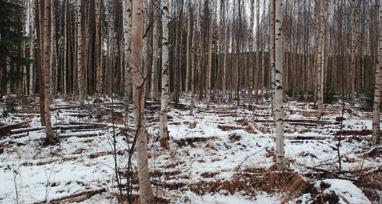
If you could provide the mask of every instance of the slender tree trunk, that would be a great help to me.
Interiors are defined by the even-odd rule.
[[[189,90],[190,77],[190,73],[191,59],[190,61],[191,55],[191,37],[192,39],[191,20],[192,16],[191,15],[191,9],[192,5],[191,0],[189,0],[188,3],[188,13],[187,28],[186,53],[186,74],[185,91],[188,92]]]
[[[210,16],[208,38],[208,61],[207,80],[207,104],[208,107],[211,101],[211,96],[212,78],[211,79],[212,71],[212,60],[213,46],[212,48],[213,28],[214,20],[216,0],[210,0],[209,3]]]
[[[169,45],[169,24],[170,20],[169,13],[169,4],[168,0],[163,0],[161,5],[163,14],[162,15],[162,29],[163,33],[162,42],[162,79],[161,100],[160,123],[159,122],[160,129],[161,145],[167,149],[169,148],[169,138],[168,125],[167,116],[169,105]]]
[[[151,75],[151,80],[150,97],[153,101],[157,99],[158,93],[157,89],[158,83],[158,75],[157,77],[159,63],[160,63],[160,50],[159,44],[160,40],[159,29],[159,20],[158,22],[159,16],[159,5],[160,1],[158,0],[154,0],[153,3],[153,20],[152,24],[153,28],[153,59]]]
[[[51,100],[51,70],[50,63],[51,57],[49,53],[50,53],[50,33],[49,26],[50,20],[49,16],[51,7],[50,2],[50,0],[45,0],[44,3],[44,9],[43,32],[43,59],[44,81],[44,113],[45,117],[46,137],[46,143],[49,144],[55,143],[56,138],[54,137],[51,122],[50,104]]]
[[[222,25],[224,32],[222,33],[223,37],[223,43],[222,41],[223,47],[222,52],[224,56],[223,58],[222,77],[222,94],[223,98],[225,98],[227,85],[226,73],[228,56],[229,52],[228,51],[228,37],[229,31],[228,33],[229,27],[227,24],[226,15],[226,0],[224,0],[221,2],[222,6],[222,19],[221,19],[223,23]]]
[[[67,94],[67,80],[68,56],[68,24],[67,26],[68,19],[67,21],[68,15],[68,0],[64,0],[64,34],[64,41],[63,66],[63,74],[62,79],[63,83],[62,92],[65,97]]]
[[[154,198],[151,186],[149,173],[148,162],[147,140],[146,129],[146,122],[144,110],[145,98],[145,90],[144,85],[145,81],[143,59],[142,53],[143,49],[143,21],[145,9],[141,0],[132,0],[132,20],[133,24],[132,29],[132,45],[133,54],[131,64],[132,68],[130,73],[132,78],[134,101],[135,108],[134,113],[135,121],[138,135],[137,144],[137,155],[138,177],[139,181],[140,203],[143,204],[150,204],[154,202]]]
[[[36,26],[35,25],[36,35],[36,44],[35,42],[36,50],[36,57],[37,55],[36,65],[38,73],[38,77],[39,81],[38,85],[39,89],[40,106],[41,124],[41,125],[45,126],[45,114],[44,110],[45,110],[44,106],[45,102],[44,97],[45,93],[44,88],[44,83],[43,56],[44,58],[43,51],[43,38],[42,40],[43,31],[41,27],[42,20],[41,19],[43,15],[41,7],[41,1],[39,0],[35,0],[35,21],[34,19]]]
[[[275,100],[275,107],[274,114],[276,125],[276,165],[279,170],[285,170],[286,168],[284,154],[285,154],[284,149],[284,132],[283,125],[284,121],[283,116],[283,49],[282,45],[283,33],[282,27],[283,23],[282,10],[283,0],[275,0]]]
[[[78,98],[81,105],[85,104],[84,103],[83,88],[83,80],[82,53],[82,20],[81,5],[81,1],[83,0],[77,0],[76,5],[76,16],[77,40],[77,71],[78,91]]]
[[[35,45],[34,34],[33,36],[34,30],[34,23],[32,19],[33,1],[31,0],[29,0],[29,4],[28,5],[30,10],[28,14],[30,23],[29,28],[30,41],[29,46],[29,58],[35,58],[34,53]],[[30,63],[29,66],[29,78],[28,83],[29,83],[28,87],[29,87],[28,93],[29,95],[33,95],[34,93],[34,71],[33,66],[34,68],[34,63]]]
[[[255,0],[250,0],[250,12],[251,12],[249,20],[249,26],[248,43],[249,53],[251,56],[254,48],[254,41],[253,37],[254,33],[253,32],[254,18],[255,10],[254,8]],[[250,57],[250,59],[249,63],[252,69],[252,82],[251,86],[252,90],[251,93],[254,89],[254,83],[255,67],[253,64],[254,61],[252,57]],[[258,33],[255,34],[258,35]]]
[[[379,145],[380,143],[381,132],[380,127],[380,116],[379,118],[380,110],[381,97],[382,85],[382,6],[382,2],[380,3],[379,4],[379,23],[378,30],[379,28],[378,43],[378,61],[376,69],[375,82],[374,102],[373,107],[373,119],[372,123],[373,133],[375,144]]]
[[[275,103],[275,2],[276,1],[272,0],[270,2],[270,12],[271,10],[270,17],[270,61],[271,89],[271,95],[272,99],[271,108],[272,115],[274,115]],[[276,119],[276,117],[273,118]],[[276,120],[273,121],[276,122]]]
[[[190,12],[190,16],[189,18],[191,26],[192,37],[191,38],[191,51],[190,55],[191,60],[190,64],[191,78],[190,76],[191,96],[190,115],[193,115],[193,111],[195,103],[195,89],[196,85],[195,76],[195,65],[196,49],[197,45],[195,40],[196,34],[196,25],[194,21],[195,20],[194,13],[194,8],[192,4],[191,5]]]
[[[239,16],[237,25],[236,36],[236,70],[236,80],[235,78],[236,84],[236,92],[237,106],[241,105],[240,104],[240,83],[241,69],[240,64],[241,46],[241,42],[240,35],[242,31],[242,1],[240,0],[238,0],[238,16]]]
[[[260,51],[260,15],[259,17],[260,11],[260,0],[257,0],[256,17],[256,68],[255,79],[256,79],[254,88],[256,92],[256,101],[257,103],[258,95],[258,90],[260,87],[261,82],[260,82],[259,78],[261,70]]]
[[[10,57],[7,56],[6,59],[6,77],[7,75],[6,80],[7,78],[6,83],[6,89],[7,91],[6,90],[7,95],[10,95],[11,93],[11,75],[10,77],[11,73],[11,70]]]
[[[101,57],[102,53],[101,48],[101,0],[95,0],[95,7],[96,25],[96,29],[95,42],[96,46],[95,47],[95,54],[96,80],[95,94],[96,96],[96,116],[100,121],[102,117],[101,112],[101,99],[100,99],[102,88],[102,78],[101,61]]]
[[[127,129],[128,125],[128,117],[129,97],[129,86],[130,82],[129,73],[130,68],[129,63],[129,57],[131,56],[130,49],[131,29],[131,0],[127,0],[122,2],[123,4],[123,17],[124,15],[123,21],[123,25],[124,45],[124,63],[125,61],[124,68],[124,74],[125,72],[124,81],[124,104],[125,122],[125,126]]]
[[[52,83],[50,84],[51,88],[51,92],[52,96],[54,96],[56,92],[57,77],[57,68],[55,62],[55,52],[56,50],[55,45],[56,47],[55,38],[56,38],[55,31],[56,33],[55,26],[55,6],[54,1],[51,1],[50,18],[51,18],[50,23],[50,67],[52,71],[52,76],[50,79]]]
[[[357,11],[358,13],[357,7],[358,1],[356,0],[352,0],[351,4],[352,6],[351,26],[352,31],[351,40],[351,67],[350,76],[351,92],[350,97],[351,95],[351,101],[354,101],[356,94],[356,74],[357,62],[356,64],[357,58],[356,54],[357,50],[358,31],[357,28]]]
[[[318,2],[319,6],[319,34],[318,51],[317,55],[318,59],[317,68],[317,85],[318,115],[318,120],[322,117],[324,109],[323,98],[323,93],[324,85],[323,80],[325,63],[324,54],[325,49],[324,24],[325,15],[324,12],[324,6],[325,2],[321,1]]]

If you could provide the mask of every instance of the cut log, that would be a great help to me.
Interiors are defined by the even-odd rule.
[[[83,124],[73,125],[67,124],[69,125],[57,125],[52,128],[52,129],[57,130],[71,130],[71,129],[75,130],[92,129],[104,127],[104,126],[97,124]],[[45,129],[45,127],[43,126],[38,126],[40,127],[22,128],[14,129],[10,132],[12,135],[15,134],[25,133],[30,132],[37,131]]]
[[[301,120],[291,119],[287,119],[283,121],[286,122],[290,124],[297,125],[315,124],[326,125],[340,125],[340,123],[339,122],[327,121],[308,120]],[[254,119],[256,120],[252,120],[252,122],[259,123],[271,123],[275,122],[273,120],[261,119]]]
[[[28,122],[25,122],[14,124],[2,126],[0,128],[0,136],[3,136],[11,133],[12,130],[18,128],[24,128],[29,126],[30,121],[26,121]]]
[[[80,132],[70,133],[60,134],[59,137],[62,138],[79,137],[77,138],[88,137],[92,137],[104,135],[100,132],[96,132],[92,131],[93,132]]]
[[[307,136],[301,135],[285,135],[285,138],[289,140],[320,140],[333,139],[335,140],[340,139],[336,136],[332,135],[316,135],[310,136],[312,135]],[[369,140],[373,139],[372,138],[371,136],[363,136],[362,139]],[[345,139],[349,138],[353,138],[355,137],[350,135],[348,136],[342,136],[342,140]]]
[[[17,134],[29,132],[41,130],[45,129],[44,125],[39,127],[24,128],[20,128],[11,130],[11,134]]]

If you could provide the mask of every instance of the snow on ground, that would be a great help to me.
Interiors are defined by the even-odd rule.
[[[227,181],[233,183],[242,175],[255,174],[261,176],[272,168],[274,161],[274,137],[272,131],[272,119],[270,115],[270,105],[243,106],[238,108],[230,104],[217,105],[213,103],[208,110],[204,104],[197,104],[194,116],[190,116],[188,110],[183,108],[171,108],[169,129],[171,139],[170,150],[163,150],[158,141],[158,109],[153,108],[147,111],[148,121],[148,130],[150,134],[149,153],[149,164],[153,175],[152,179],[154,184],[161,183],[162,187],[156,185],[157,193],[160,188],[161,196],[175,203],[281,203],[287,192],[269,193],[248,189],[232,193],[221,187],[219,183]],[[56,131],[61,138],[60,145],[42,147],[45,134],[43,129],[17,134],[0,135],[0,171],[0,203],[31,203],[60,198],[83,192],[104,189],[104,193],[94,195],[82,203],[98,203],[117,202],[112,192],[117,192],[115,177],[113,154],[113,130],[111,120],[111,110],[121,113],[123,105],[116,99],[114,106],[106,98],[103,105],[104,115],[101,125],[95,118],[95,108],[90,99],[82,109],[75,104],[60,100],[55,100],[52,121],[54,126],[59,127]],[[325,169],[332,173],[338,170],[337,141],[340,125],[336,120],[341,114],[341,105],[328,106],[321,123],[316,123],[315,112],[308,103],[290,102],[284,106],[286,119],[285,125],[285,150],[291,172],[307,177],[308,182],[320,184],[308,175],[316,168]],[[342,170],[347,172],[372,170],[380,166],[382,158],[364,156],[371,148],[369,144],[371,124],[370,113],[355,110],[345,114],[343,139],[340,148]],[[340,198],[356,203],[365,203],[370,202],[361,189],[349,181],[337,179],[322,180],[331,186],[324,191],[334,191]],[[0,122],[4,125],[28,122],[30,127],[41,127],[37,104],[31,104],[28,114],[15,113],[5,118],[0,118]],[[127,147],[126,138],[117,134],[117,159],[120,169],[127,165]],[[303,195],[287,196],[290,203],[300,202],[309,203],[313,199],[309,192]],[[217,191],[198,193],[199,185],[209,185],[215,182]],[[116,119],[115,131],[120,132],[119,127],[123,127],[121,120]],[[349,173],[342,177],[355,179],[356,175]],[[79,128],[63,128],[70,125],[86,126]],[[245,191],[257,191],[254,195]]]
[[[340,203],[364,204],[366,204],[370,203],[370,202],[363,192],[351,182],[346,180],[332,179],[325,179],[325,180],[317,182],[315,185],[316,188],[320,188],[320,186],[324,184],[329,185],[329,188],[325,189],[324,192],[325,193],[335,192],[339,197],[340,199]]]

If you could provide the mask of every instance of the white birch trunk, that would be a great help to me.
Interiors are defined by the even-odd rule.
[[[226,92],[226,88],[227,84],[226,75],[227,66],[228,56],[228,35],[228,29],[226,17],[226,9],[227,3],[226,5],[226,0],[223,1],[225,2],[220,2],[223,4],[222,9],[223,9],[222,14],[222,18],[224,31],[223,36],[224,34],[223,45],[223,50],[222,50],[224,53],[223,63],[222,72],[222,95],[225,100]]]
[[[191,47],[191,67],[190,65],[191,73],[191,79],[190,83],[191,89],[191,100],[190,111],[190,115],[193,115],[193,112],[195,104],[195,86],[197,86],[193,83],[195,83],[195,63],[196,45],[195,40],[196,32],[196,28],[194,20],[194,9],[195,8],[191,7],[190,20],[192,20],[192,28]],[[191,6],[193,6],[192,4]]]
[[[351,4],[352,6],[351,27],[352,31],[351,42],[351,73],[350,71],[351,76],[350,80],[351,88],[351,100],[353,103],[356,96],[356,79],[357,59],[358,50],[357,47],[357,41],[359,40],[358,25],[358,19],[359,11],[358,7],[360,1],[356,0],[352,0]]]
[[[160,56],[159,43],[160,39],[158,25],[159,25],[158,20],[159,12],[159,8],[156,7],[159,6],[159,0],[154,0],[153,3],[154,3],[153,14],[153,42],[153,60],[152,65],[151,80],[150,97],[152,101],[156,100],[158,93],[157,94],[158,78],[157,74],[158,72],[158,68],[160,60]]]
[[[169,31],[168,26],[170,21],[169,10],[169,4],[168,0],[163,0],[161,5],[163,14],[162,15],[162,29],[163,33],[162,42],[162,79],[161,100],[160,121],[159,125],[160,129],[159,131],[161,139],[161,143],[164,148],[169,148],[168,142],[169,138],[168,125],[167,116],[169,105],[169,48]]]
[[[78,91],[78,95],[80,104],[83,105],[84,101],[83,94],[83,86],[82,67],[82,23],[81,4],[81,0],[78,0],[76,3],[76,19],[77,39],[77,71]]]
[[[191,12],[191,7],[192,5],[191,0],[189,0],[188,8],[189,10],[188,14],[187,31],[187,44],[186,53],[186,74],[185,91],[187,92],[189,91],[190,75],[190,66],[191,50],[191,39],[192,35],[191,26],[191,17],[192,19]]]
[[[211,96],[212,78],[211,79],[212,71],[212,55],[213,49],[212,45],[213,31],[213,25],[214,21],[216,0],[210,0],[209,3],[210,16],[209,29],[208,49],[208,62],[207,79],[208,83],[207,81],[207,106],[210,104],[211,100]]]
[[[57,82],[57,77],[56,79],[57,73],[56,75],[57,71],[55,64],[55,41],[55,16],[54,5],[54,1],[52,1],[50,13],[51,13],[50,28],[51,29],[50,34],[50,67],[52,74],[52,76],[51,81],[52,79],[51,88],[51,94],[54,95],[55,93],[55,86]]]
[[[284,148],[284,132],[283,125],[284,121],[283,116],[283,47],[282,38],[283,34],[282,25],[283,21],[282,14],[282,10],[283,0],[276,0],[275,5],[275,107],[274,114],[276,125],[276,165],[279,170],[286,170],[285,162],[284,153],[285,155]]]
[[[125,64],[124,71],[125,75],[124,76],[124,98],[125,126],[127,129],[128,125],[128,117],[129,97],[129,86],[130,82],[129,73],[130,68],[129,61],[129,56],[131,55],[130,50],[131,29],[131,0],[126,0],[122,2],[123,4],[123,17],[124,15],[123,22],[124,46],[124,60]]]
[[[319,2],[319,39],[318,52],[317,77],[317,83],[318,89],[317,87],[318,111],[318,120],[322,117],[324,109],[323,97],[324,81],[323,77],[324,75],[325,60],[324,55],[325,47],[324,26],[325,20],[324,3],[326,2],[320,1]]]
[[[380,0],[379,5],[380,5],[379,10],[379,26],[378,47],[378,61],[376,71],[374,99],[373,108],[373,119],[372,124],[373,132],[373,136],[375,144],[379,145],[380,143],[381,132],[380,127],[380,116],[379,118],[380,110],[381,97],[382,85],[382,9],[381,4],[382,6],[382,0]]]
[[[270,2],[270,47],[270,62],[271,68],[270,66],[271,84],[271,94],[272,100],[271,107],[272,115],[274,114],[275,104],[275,1],[273,0],[271,1]]]
[[[29,29],[30,41],[29,54],[29,58],[35,58],[34,51],[34,42],[35,44],[34,37],[34,26],[35,22],[33,20],[33,11],[32,13],[33,7],[34,4],[33,4],[32,0],[29,0],[29,22],[30,22]],[[33,95],[34,93],[34,71],[33,69],[34,63],[30,63],[29,66],[29,81],[28,79],[29,87],[29,92],[28,90],[29,95]]]

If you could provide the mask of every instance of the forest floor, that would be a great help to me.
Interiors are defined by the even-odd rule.
[[[149,136],[149,163],[155,195],[173,203],[322,203],[326,201],[334,203],[378,203],[382,188],[382,165],[381,147],[371,146],[371,113],[362,111],[356,106],[345,105],[344,113],[342,118],[343,107],[341,103],[326,106],[325,115],[317,122],[317,112],[309,103],[292,101],[285,104],[285,149],[289,170],[285,172],[274,171],[274,136],[272,129],[271,107],[267,104],[245,105],[237,107],[233,104],[211,104],[208,109],[204,103],[197,103],[194,116],[189,116],[189,106],[187,100],[181,100],[182,105],[172,106],[169,114],[170,150],[165,150],[161,147],[158,137],[158,103],[148,103],[146,111]],[[117,165],[122,173],[127,165],[128,151],[134,133],[132,125],[127,134],[123,124],[123,104],[117,100],[105,99],[102,104],[103,114],[102,122],[98,122],[95,116],[95,105],[91,99],[82,106],[68,100],[56,99],[52,106],[52,120],[55,132],[60,139],[60,143],[52,146],[43,146],[45,132],[40,123],[38,100],[19,100],[15,111],[6,117],[0,117],[0,203],[44,203],[48,201],[60,203],[80,202],[85,203],[116,203],[119,192],[115,174],[115,154],[117,158]],[[0,103],[0,114],[4,111],[6,105],[4,101]],[[131,111],[129,123],[133,123]],[[113,144],[115,134],[116,149]],[[125,184],[126,180],[122,178],[121,183]],[[137,183],[136,176],[132,182]],[[136,162],[133,156],[134,167]]]

